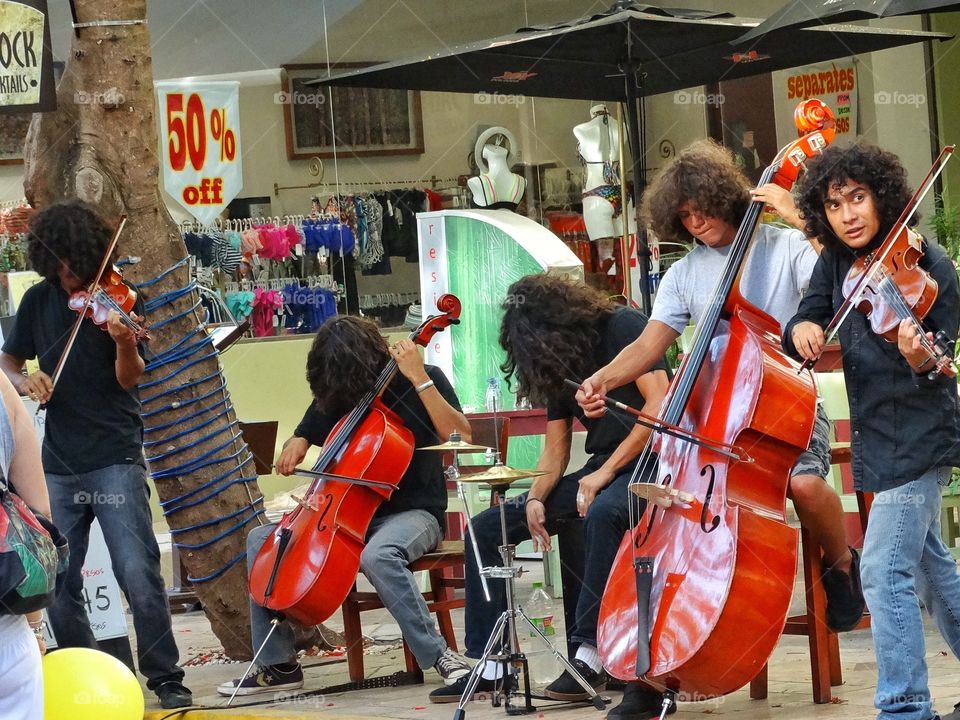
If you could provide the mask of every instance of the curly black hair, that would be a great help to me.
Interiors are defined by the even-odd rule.
[[[85,284],[92,280],[96,274],[112,236],[112,230],[92,206],[77,200],[52,204],[34,216],[28,230],[28,258],[30,267],[50,282],[59,283],[58,270],[63,262]]]
[[[564,377],[580,381],[594,372],[598,367],[596,356],[606,324],[616,307],[596,290],[557,276],[540,274],[525,276],[511,285],[501,307],[504,312],[500,329],[499,341],[508,358],[500,367],[510,388],[512,379],[516,380],[520,395],[541,406],[566,391],[563,383]]]
[[[341,416],[355,407],[364,394],[373,388],[375,381],[390,358],[389,346],[375,323],[365,318],[350,316],[339,316],[328,320],[318,330],[307,359],[306,378],[313,394],[316,405],[322,412]]]
[[[683,225],[678,215],[678,210],[687,200],[697,210],[706,216],[722,220],[734,227],[738,227],[745,214],[750,201],[749,189],[750,183],[737,166],[728,150],[711,140],[701,140],[693,143],[683,150],[657,173],[644,193],[641,212],[661,241],[687,244],[695,241]]]
[[[808,163],[806,171],[801,177],[797,191],[797,203],[805,224],[805,232],[810,237],[817,237],[824,246],[832,248],[845,247],[834,232],[826,215],[825,204],[831,190],[837,190],[849,180],[865,186],[872,193],[875,207],[879,215],[879,230],[871,245],[884,239],[911,198],[912,192],[907,183],[906,172],[897,156],[876,146],[858,143],[846,146],[831,145],[823,153]],[[910,225],[916,224],[919,215],[914,215]]]

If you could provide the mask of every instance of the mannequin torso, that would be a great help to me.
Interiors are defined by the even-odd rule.
[[[606,107],[601,105],[591,109],[593,116],[591,120],[574,127],[573,132],[578,141],[579,153],[585,168],[585,176],[583,198],[584,218],[589,238],[594,240],[622,235],[623,198],[620,181],[619,152],[619,136],[616,123],[607,112]],[[627,215],[630,219],[630,232],[635,232],[635,223],[633,219],[632,204],[628,199]]]
[[[514,209],[523,197],[525,189],[525,179],[521,176],[511,172],[507,163],[508,149],[495,145],[485,145],[482,151],[482,155],[488,166],[488,171],[468,179],[467,184],[472,193],[474,203],[479,207],[496,208],[501,207]]]

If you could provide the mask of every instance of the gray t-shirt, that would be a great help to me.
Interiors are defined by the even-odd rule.
[[[761,224],[757,229],[740,283],[740,290],[746,300],[775,318],[782,328],[795,314],[808,284],[818,255],[801,231]],[[681,334],[691,319],[697,325],[705,312],[732,245],[717,249],[698,244],[693,250],[667,270],[659,286],[650,319],[660,321]]]

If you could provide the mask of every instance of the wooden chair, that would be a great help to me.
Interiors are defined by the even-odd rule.
[[[429,612],[436,614],[440,632],[451,649],[458,649],[451,616],[451,610],[465,607],[465,599],[454,597],[454,590],[463,588],[464,540],[443,540],[437,549],[423,556],[409,565],[411,572],[428,572],[429,589],[422,594]],[[363,640],[360,613],[384,608],[383,604],[376,592],[360,592],[355,583],[342,608],[350,681],[358,682],[364,679]],[[493,419],[471,419],[470,424],[473,444],[494,446],[497,431],[502,452],[506,453],[509,429],[509,418],[499,417],[495,425]],[[416,682],[423,682],[423,675],[405,639],[403,645],[406,671],[413,675]],[[461,466],[461,473],[479,471],[488,466]],[[459,500],[455,499],[457,511],[459,515]]]
[[[800,553],[803,566],[806,608],[806,613],[788,617],[783,634],[807,636],[809,641],[813,699],[816,704],[829,703],[832,698],[832,687],[843,683],[839,652],[838,635],[827,627],[825,616],[826,596],[821,581],[821,551],[805,529],[801,529]],[[845,492],[845,488],[852,488],[852,479],[850,475],[849,416],[842,374],[820,375],[820,387],[825,399],[825,410],[834,422],[835,441],[831,443],[831,479],[840,496],[846,512],[851,510],[851,500],[857,503],[852,509],[857,514],[859,522],[855,532],[848,528],[848,536],[853,544],[861,544],[873,495],[857,491],[855,495]],[[750,696],[754,699],[765,699],[768,694],[768,665],[750,683]],[[870,615],[866,612],[855,629],[861,629],[870,627]]]

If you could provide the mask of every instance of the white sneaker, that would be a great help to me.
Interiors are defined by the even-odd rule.
[[[471,672],[472,667],[466,658],[448,647],[434,664],[434,668],[444,681],[444,685],[452,685],[459,679],[467,675]]]

